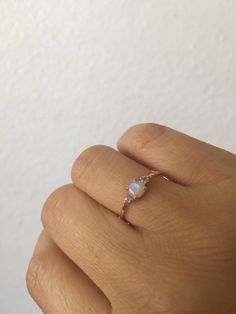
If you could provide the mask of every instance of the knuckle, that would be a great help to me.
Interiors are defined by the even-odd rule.
[[[71,191],[76,188],[72,184],[68,184],[58,188],[54,191],[49,196],[44,204],[41,214],[41,221],[45,228],[47,228],[47,226],[52,225],[55,221],[55,217],[62,216],[62,212],[64,207],[63,205],[70,196],[71,192]]]
[[[118,145],[124,142],[124,144],[127,138],[130,146],[131,144],[135,150],[140,151],[146,150],[146,149],[149,145],[151,143],[165,133],[168,128],[165,126],[154,123],[141,123],[143,124],[138,124],[133,126],[129,128],[126,132],[120,139],[118,142]]]
[[[145,151],[149,146],[149,145],[155,141],[166,132],[167,128],[167,127],[153,123],[146,123],[135,126],[132,132],[133,136],[133,142],[136,147],[137,151]]]
[[[45,280],[44,281],[44,277],[45,271],[44,273],[45,265],[43,267],[43,259],[38,255],[34,255],[36,256],[33,256],[30,262],[26,275],[26,282],[27,288],[29,292],[32,296],[35,296],[36,291],[38,291],[40,287],[41,287]]]
[[[149,130],[155,128],[153,129],[157,129],[162,127],[163,126],[155,123],[139,123],[141,124],[137,124],[130,127],[131,128],[127,130],[142,131]]]
[[[89,147],[82,152],[75,161],[72,167],[71,173],[72,181],[77,181],[78,177],[80,180],[81,181],[83,177],[88,175],[88,171],[86,170],[92,169],[91,173],[102,158],[103,159],[109,153],[112,148],[105,145],[97,144],[99,145],[94,145],[90,147]]]

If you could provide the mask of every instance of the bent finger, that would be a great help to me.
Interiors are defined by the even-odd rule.
[[[208,183],[223,180],[233,175],[236,175],[235,162],[235,155],[231,153],[219,148],[201,141],[182,133],[168,127],[152,123],[144,123],[129,128],[120,138],[117,143],[119,151],[129,157],[149,167],[158,169],[164,173],[169,177],[180,183],[187,185]]]
[[[111,313],[110,303],[102,292],[85,274],[80,268],[79,268],[58,248],[45,231],[43,231],[40,236],[33,254],[27,273],[27,286],[31,295],[43,311],[45,313],[66,313],[70,314],[79,313],[83,314],[100,313]]]

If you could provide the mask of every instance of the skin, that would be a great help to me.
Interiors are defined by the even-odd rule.
[[[149,123],[132,126],[120,138],[117,144],[118,150],[102,145],[92,146],[81,153],[74,163],[71,171],[72,183],[59,188],[50,195],[43,206],[42,215],[43,231],[39,238],[27,272],[27,288],[44,313],[115,314],[199,314],[236,313],[236,192],[236,155],[203,142],[164,126]],[[126,217],[131,226],[118,218],[124,197],[125,189],[132,179],[148,173],[150,169],[159,169],[169,180],[159,176],[152,178],[143,197],[129,205]]]

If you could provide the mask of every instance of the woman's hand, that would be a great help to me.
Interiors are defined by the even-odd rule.
[[[130,128],[118,141],[118,151],[106,146],[99,145],[88,148],[76,160],[72,169],[72,184],[60,187],[49,196],[43,208],[42,219],[44,229],[37,243],[27,274],[27,283],[30,293],[45,313],[118,314],[153,314],[159,313],[182,314],[199,314],[236,313],[236,155],[202,142],[166,127],[155,124],[142,124]],[[125,216],[131,226],[118,218],[122,205],[126,187],[132,180],[148,173],[150,169],[159,169],[169,180],[160,175],[152,178],[143,197],[129,205]]]

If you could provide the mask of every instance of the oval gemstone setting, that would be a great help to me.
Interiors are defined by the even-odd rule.
[[[138,198],[139,198],[144,194],[145,190],[145,186],[143,182],[142,181],[138,181],[134,180],[129,186],[128,191],[130,195],[131,195],[133,199]]]

